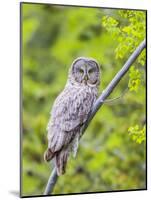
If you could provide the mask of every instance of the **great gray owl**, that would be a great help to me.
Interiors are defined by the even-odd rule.
[[[53,105],[51,113],[51,120],[49,121],[47,129],[48,133],[48,148],[44,154],[44,159],[47,161],[54,159],[55,166],[57,170],[57,174],[60,175],[65,173],[66,164],[70,153],[72,150],[75,157],[77,150],[82,128],[87,119],[93,105],[96,100],[98,93],[98,88],[100,81],[100,68],[98,63],[94,59],[82,57],[79,57],[73,62],[70,68],[67,82],[64,89],[56,99]]]

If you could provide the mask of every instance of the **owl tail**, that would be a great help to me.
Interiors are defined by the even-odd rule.
[[[55,164],[57,171],[58,176],[63,175],[65,173],[66,169],[67,162],[69,155],[70,151],[69,148],[63,148],[61,151],[57,152],[54,158],[55,162]]]
[[[44,156],[44,160],[47,162],[51,160],[55,155],[54,151],[53,153],[49,148],[45,151]]]

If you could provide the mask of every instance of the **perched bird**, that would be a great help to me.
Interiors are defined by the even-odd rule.
[[[53,105],[51,113],[51,117],[47,127],[48,135],[48,147],[44,154],[45,161],[49,161],[53,159],[57,170],[57,174],[61,175],[65,173],[66,166],[69,155],[72,150],[75,157],[77,150],[82,128],[86,121],[94,103],[96,100],[98,93],[98,88],[100,81],[100,68],[99,64],[95,60],[91,58],[80,57],[74,60],[70,68],[68,77],[67,82],[63,91],[59,95],[56,99]]]

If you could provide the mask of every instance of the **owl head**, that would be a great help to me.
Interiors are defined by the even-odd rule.
[[[80,84],[84,85],[93,86],[99,85],[100,81],[100,67],[96,60],[95,60],[91,58],[80,57],[73,61],[73,62],[70,69],[69,74],[70,80],[75,83],[75,81],[78,85]]]

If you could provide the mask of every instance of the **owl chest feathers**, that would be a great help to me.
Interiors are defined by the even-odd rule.
[[[54,103],[51,114],[51,121],[48,125],[48,129],[51,131],[63,131],[67,132],[74,131],[79,127],[81,127],[87,119],[89,113],[97,97],[98,93],[98,91],[96,87],[92,87],[86,86],[80,87],[69,85],[61,92],[61,93],[57,98]]]

